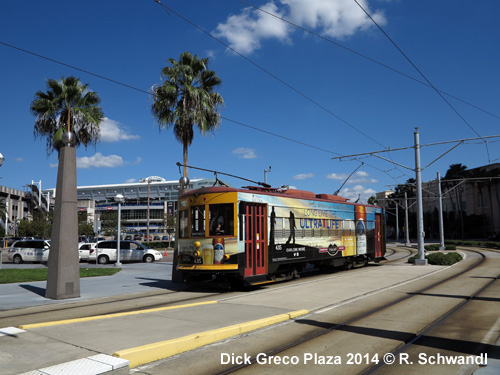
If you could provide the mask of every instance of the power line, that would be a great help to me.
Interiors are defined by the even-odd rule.
[[[500,120],[500,116],[493,113],[455,96],[445,91],[438,89],[427,83],[409,75],[390,66],[374,59],[368,56],[350,48],[335,41],[306,28],[296,24],[286,19],[264,9],[258,7],[244,0],[238,0],[241,2],[259,11],[282,21],[294,27],[310,34],[332,44],[367,60],[414,81],[423,85],[437,90],[447,96],[463,103]]]
[[[78,71],[91,75],[96,77],[128,88],[151,95],[149,92],[118,81],[109,78],[101,75],[96,74],[86,70],[62,62],[42,55],[20,48],[4,42],[0,41],[0,44],[11,48],[46,60]]]
[[[153,0],[157,3],[167,12],[169,11],[189,24],[199,30],[225,47],[245,60],[276,80],[315,105],[338,120],[372,141],[385,148],[385,146],[364,132],[331,111],[310,97],[300,91],[268,70],[253,61],[241,53],[231,47],[199,26],[183,16],[171,8],[164,5],[158,0]]]
[[[382,28],[360,4],[357,0],[353,0],[384,35],[411,65],[424,79],[432,88],[459,117],[479,138],[483,138],[481,136],[469,123],[453,106],[441,93],[427,78],[423,73],[412,61],[399,47]],[[488,162],[491,163],[488,146],[486,141],[484,141],[487,153],[488,158]]]
[[[33,56],[73,69],[98,78],[148,95],[149,96],[154,95],[150,92],[130,85],[84,69],[75,66],[25,49],[0,41],[0,44]],[[275,133],[231,119],[221,116],[221,119],[257,131],[279,138],[295,143],[314,149],[324,152],[340,156],[341,154],[291,138]],[[387,173],[387,172],[365,162],[365,164],[376,170],[384,173],[397,182],[396,178]],[[383,144],[382,147],[386,148]]]

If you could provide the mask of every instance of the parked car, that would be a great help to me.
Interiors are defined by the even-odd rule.
[[[135,234],[133,238],[133,240],[139,241],[142,240],[142,236],[139,234]]]
[[[20,264],[26,261],[35,262],[47,262],[48,260],[50,245],[50,240],[18,240],[12,244],[8,251],[8,259],[16,264]]]
[[[88,260],[91,249],[93,245],[92,243],[80,242],[79,245],[79,252],[80,260]]]
[[[124,239],[127,240],[132,240],[132,235],[126,235]]]
[[[161,260],[163,256],[161,252],[153,249],[150,249],[135,241],[130,241],[122,240],[120,243],[120,261],[124,262],[133,261],[143,261],[149,263]],[[88,262],[96,262],[96,256],[97,258],[97,263],[104,264],[117,261],[117,241],[113,240],[109,240],[105,241],[101,241],[93,245],[89,255]]]

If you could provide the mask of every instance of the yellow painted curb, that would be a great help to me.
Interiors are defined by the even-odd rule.
[[[302,315],[308,314],[309,310],[299,310],[270,317],[216,329],[165,341],[123,350],[113,353],[113,356],[129,360],[130,362],[130,369],[150,362],[162,359],[190,350],[218,341],[240,334],[251,331],[284,321],[295,318]]]
[[[217,303],[217,301],[208,301],[204,302],[182,305],[158,308],[119,313],[104,315],[99,315],[88,317],[63,320],[29,324],[21,325],[18,327],[21,329],[30,329],[61,325],[82,322],[104,319],[134,315],[169,310],[184,308],[202,305],[213,304]]]

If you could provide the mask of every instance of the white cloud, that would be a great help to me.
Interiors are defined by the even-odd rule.
[[[346,174],[340,174],[332,173],[327,175],[327,179],[340,180],[344,180],[349,176]]]
[[[301,180],[310,178],[314,177],[314,174],[310,173],[306,173],[308,174],[299,174],[293,177],[296,180]]]
[[[111,168],[123,166],[125,164],[121,156],[115,155],[111,155],[105,156],[100,153],[96,153],[96,154],[90,157],[83,157],[77,158],[77,168],[81,168],[83,169],[95,167],[93,168]]]
[[[127,183],[132,183],[136,182],[136,179],[135,178],[132,178],[128,179],[124,182]]]
[[[238,155],[239,158],[249,159],[253,159],[257,157],[255,153],[255,149],[247,148],[240,147],[232,151],[233,154]]]
[[[101,122],[100,127],[100,134],[101,138],[100,138],[102,142],[116,142],[124,140],[129,140],[138,139],[141,137],[137,135],[128,134],[124,129],[120,128],[120,124],[118,122],[105,117],[103,121]]]
[[[369,174],[363,171],[359,171],[355,173],[354,178],[352,176],[347,183],[352,184],[371,183],[376,183],[379,181],[378,180],[371,178],[369,178]]]
[[[16,160],[14,161],[19,162],[24,162],[24,159],[22,157],[18,157],[14,159]]]
[[[369,174],[366,172],[362,171],[358,171],[352,176],[347,181],[348,184],[374,183],[378,183],[378,180],[371,178],[369,178]],[[327,175],[327,179],[340,180],[344,181],[345,180],[350,176],[347,174],[340,174],[332,173]]]
[[[262,12],[249,7],[244,9],[239,15],[233,15],[229,16],[226,22],[218,25],[214,33],[215,36],[224,38],[228,40],[230,47],[243,54],[249,54],[260,47],[260,40],[268,38],[276,38],[284,42],[288,42],[288,35],[291,30],[290,25],[276,18]],[[261,7],[262,9],[285,18],[285,14],[274,3],[270,2]]]
[[[351,188],[346,188],[342,189],[339,195],[350,200],[351,202],[355,202],[358,198],[359,196],[359,201],[365,203],[367,202],[368,198],[375,195],[376,191],[372,189],[365,187],[361,185],[357,185]]]
[[[280,0],[278,4],[270,2],[260,7],[266,11],[288,20],[297,25],[316,32],[325,36],[340,39],[353,35],[357,32],[365,30],[374,25],[356,3],[351,0]],[[261,11],[248,7],[239,14],[229,16],[225,23],[219,24],[214,32],[215,36],[225,38],[233,49],[241,53],[248,54],[259,48],[263,39],[277,39],[285,43],[290,43],[290,34],[297,29],[289,24]],[[360,5],[368,12],[379,25],[386,25],[386,20],[382,11],[372,11],[368,5],[368,0],[359,0]]]

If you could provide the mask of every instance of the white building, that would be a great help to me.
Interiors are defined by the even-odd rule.
[[[142,179],[136,183],[130,183],[84,186],[77,187],[78,210],[87,213],[88,220],[94,223],[95,228],[99,230],[99,224],[103,211],[116,211],[118,206],[114,199],[119,193],[125,197],[125,201],[121,206],[121,216],[127,233],[146,232],[148,227],[148,216],[150,233],[164,233],[164,220],[167,213],[173,215],[177,209],[178,191],[180,187],[178,180],[168,181],[156,175]],[[203,187],[212,186],[216,183],[216,179],[194,179],[189,182],[189,189],[195,189]],[[53,199],[57,193],[55,188],[44,190],[44,194],[49,193]]]

